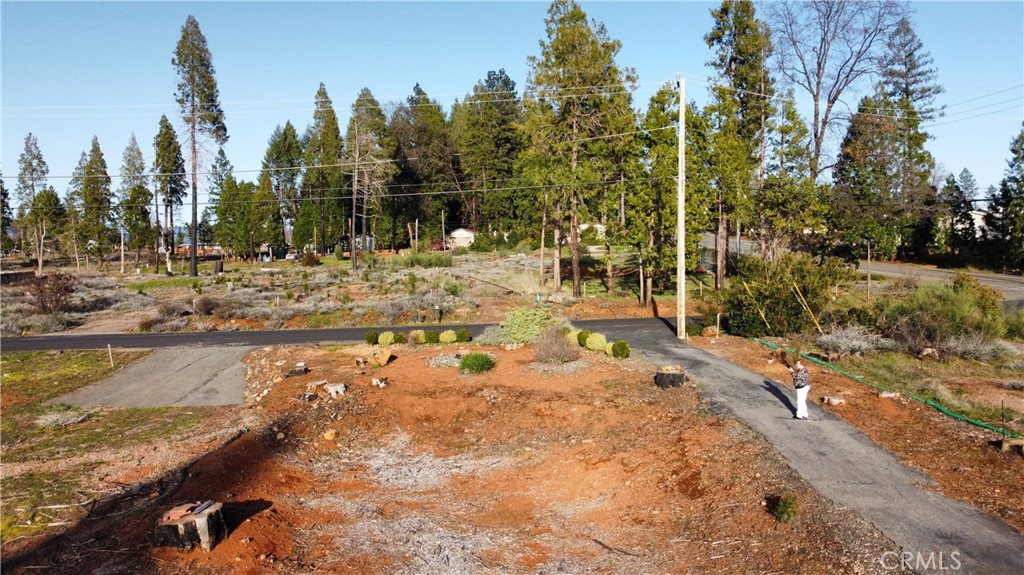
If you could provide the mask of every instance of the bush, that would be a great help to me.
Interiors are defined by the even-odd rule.
[[[77,286],[77,279],[70,274],[58,273],[53,273],[46,275],[33,277],[29,283],[29,290],[35,299],[36,306],[41,313],[51,313],[69,311],[71,298]]]
[[[986,294],[963,287],[959,290],[947,285],[923,284],[905,300],[887,300],[879,302],[878,324],[883,334],[917,351],[930,347],[935,349],[951,338],[967,335],[976,335],[986,340],[1000,338],[1005,332],[1001,310],[992,308]]]
[[[195,312],[202,315],[212,315],[221,304],[220,300],[207,296],[202,296],[194,300],[193,305]]]
[[[585,347],[590,350],[597,351],[604,351],[607,344],[607,339],[603,334],[597,333],[592,333],[586,338]]]
[[[404,256],[395,260],[397,265],[403,267],[421,267],[425,268],[438,267],[450,267],[453,265],[452,256],[448,254],[419,252]]]
[[[460,362],[460,371],[467,373],[482,373],[488,371],[493,368],[495,362],[493,357],[489,354],[480,352],[473,352],[463,356]]]
[[[851,325],[843,328],[832,330],[829,334],[819,337],[817,344],[824,351],[842,355],[871,353],[881,348],[891,348],[893,341],[886,344],[880,336],[871,333],[861,325]]]
[[[624,359],[629,357],[631,353],[630,345],[624,340],[617,340],[612,346],[612,356],[617,359]]]
[[[500,326],[493,325],[487,327],[475,340],[478,344],[487,345],[503,345],[512,343],[511,339],[506,331]]]
[[[536,360],[542,363],[551,364],[561,364],[578,360],[580,355],[579,348],[575,341],[569,341],[565,333],[565,328],[550,327],[542,333],[534,344]]]
[[[722,303],[728,314],[729,331],[733,334],[748,337],[801,333],[813,328],[813,322],[794,292],[794,283],[798,286],[808,305],[815,313],[820,314],[830,302],[834,289],[851,284],[857,275],[839,259],[829,257],[820,266],[807,254],[784,254],[775,262],[769,262],[753,256],[741,256],[737,264],[737,276],[722,294]],[[763,312],[771,329],[764,322],[759,312]]]
[[[321,265],[321,261],[318,255],[312,252],[304,252],[300,260],[302,265],[306,267],[310,267],[317,266]]]
[[[413,330],[409,332],[408,341],[413,344],[421,344],[426,343],[425,334],[424,330]]]
[[[180,317],[190,315],[191,311],[190,306],[180,301],[174,301],[172,302],[163,302],[158,305],[157,310],[159,317],[165,319]]]
[[[448,344],[457,343],[458,339],[456,332],[453,330],[446,330],[440,333],[439,338],[440,343],[444,344]]]
[[[787,523],[796,517],[798,506],[798,501],[796,495],[792,494],[785,494],[778,498],[772,507],[772,515],[781,523]]]
[[[408,343],[404,334],[400,332],[396,332],[394,335],[394,343],[397,344],[403,344]]]
[[[508,334],[513,343],[531,343],[537,340],[541,333],[550,326],[567,323],[564,319],[553,317],[548,308],[534,307],[521,307],[510,310],[501,326]]]
[[[468,329],[463,328],[461,329],[455,330],[456,335],[457,339],[456,341],[461,343],[464,342],[468,342],[472,340],[471,334]]]
[[[960,335],[948,339],[942,342],[938,349],[945,355],[950,355],[972,360],[985,362],[1009,356],[1012,352],[1010,348],[997,341],[988,340],[977,335]]]
[[[1006,330],[1006,337],[1019,340],[1024,340],[1024,309],[1019,309],[1014,312],[1008,312],[1004,318],[1004,323]]]
[[[425,343],[432,344],[436,344],[440,343],[440,337],[438,332],[434,330],[427,330],[424,335],[425,339]]]
[[[565,331],[564,337],[567,342],[575,346],[579,345],[578,341],[579,333],[582,331],[577,329],[573,328]]]
[[[613,343],[611,342],[607,342],[605,346],[604,351],[606,355],[611,356],[612,354]]]
[[[461,296],[464,290],[463,286],[459,283],[454,281],[445,281],[444,291],[450,295],[457,297]]]
[[[587,339],[592,335],[592,332],[586,330],[582,330],[577,333],[577,342],[579,346],[584,347],[586,346]]]
[[[374,330],[368,330],[364,332],[364,338],[366,342],[371,345],[376,345],[379,341],[379,333]]]
[[[380,333],[378,339],[378,344],[382,346],[387,346],[396,343],[396,334],[391,331],[387,331]]]

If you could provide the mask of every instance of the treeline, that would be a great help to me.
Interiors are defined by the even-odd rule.
[[[148,167],[133,136],[123,154],[119,188],[114,190],[98,140],[85,152],[62,200],[47,180],[48,171],[34,135],[28,134],[19,163],[16,213],[4,188],[3,241],[37,255],[40,272],[44,254],[59,252],[86,259],[107,253],[124,238],[126,249],[137,254],[177,244],[167,234],[192,185],[191,245],[216,243],[235,254],[251,256],[260,244],[282,245],[290,228],[291,246],[327,252],[346,235],[373,235],[378,248],[402,248],[418,237],[435,240],[455,227],[472,228],[481,247],[529,239],[544,251],[554,244],[570,246],[573,292],[580,293],[580,225],[603,224],[608,255],[613,244],[630,246],[637,253],[644,294],[670,279],[676,260],[676,196],[680,94],[677,84],[665,85],[637,112],[635,71],[616,60],[622,44],[572,0],[556,0],[549,9],[539,52],[528,57],[529,73],[522,91],[503,70],[491,71],[447,111],[417,84],[404,102],[382,106],[367,87],[360,91],[343,132],[327,88],[319,85],[312,121],[302,133],[289,121],[272,131],[257,181],[237,179],[222,146],[209,169],[196,165],[197,140],[228,141],[210,54],[194,17],[187,20],[174,60],[181,80],[175,96],[190,132],[183,137],[192,162],[186,166],[180,137],[164,116],[153,144],[154,160]],[[727,238],[740,229],[757,242],[762,257],[771,261],[790,249],[843,257],[920,258],[943,254],[1010,269],[1024,268],[1024,132],[1012,141],[1005,179],[982,195],[968,169],[956,175],[939,172],[927,148],[927,125],[942,113],[934,100],[942,92],[930,57],[915,33],[902,2],[775,2],[761,15],[749,0],[726,0],[713,11],[705,39],[714,76],[704,108],[688,102],[685,112],[687,266],[696,267],[700,232],[713,230],[717,237],[716,285],[722,287],[728,265]],[[851,118],[840,117],[834,105],[860,85],[870,88]],[[196,178],[206,172],[210,204],[197,216]],[[811,119],[800,117],[794,102],[798,91],[814,101]],[[826,150],[826,134],[846,128],[836,156]],[[557,287],[562,275],[557,258],[552,261]]]

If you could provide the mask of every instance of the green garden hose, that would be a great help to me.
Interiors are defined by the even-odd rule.
[[[1015,433],[975,420],[954,412],[948,409],[931,399],[925,399],[913,394],[900,392],[904,395],[919,402],[930,406],[949,417],[1007,436],[1017,439],[1022,438]],[[851,375],[839,367],[804,353],[800,353],[801,357],[837,372],[853,380],[882,391],[892,391],[884,387],[867,381],[860,376]],[[774,350],[780,350],[780,347],[770,342],[757,338],[751,338],[755,341]]]

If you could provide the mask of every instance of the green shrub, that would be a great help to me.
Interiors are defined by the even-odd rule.
[[[587,330],[582,330],[577,333],[577,342],[579,346],[583,347],[587,346],[586,345],[587,340],[593,333]]]
[[[461,296],[464,290],[463,286],[458,282],[449,280],[445,282],[444,289],[445,292],[455,297]]]
[[[426,343],[425,334],[424,330],[411,330],[408,335],[408,339],[409,343],[416,344],[422,344]]]
[[[396,264],[402,267],[421,267],[425,268],[438,267],[452,267],[452,257],[450,254],[432,253],[412,253],[397,259]]]
[[[534,307],[521,307],[510,310],[501,326],[509,335],[513,343],[531,343],[537,340],[541,333],[550,326],[566,323],[564,319],[553,317],[548,308]]]
[[[613,342],[607,342],[604,348],[605,355],[612,356]]]
[[[440,339],[438,331],[433,330],[427,330],[424,335],[425,339],[425,343],[431,344],[435,344],[440,343]]]
[[[1006,337],[1019,340],[1024,340],[1024,309],[1019,309],[1014,312],[1005,314],[1004,321],[1006,331]]]
[[[591,333],[586,340],[585,347],[590,350],[597,351],[604,351],[607,344],[607,339],[603,334],[597,333]]]
[[[612,356],[617,359],[624,359],[629,357],[631,353],[630,345],[624,340],[617,340],[612,346]]]
[[[564,337],[568,343],[574,345],[578,345],[578,338],[581,331],[577,329],[573,328],[565,332]]]
[[[454,330],[445,330],[439,334],[439,342],[443,344],[450,344],[458,342],[458,336]]]
[[[467,373],[483,373],[493,368],[494,364],[494,358],[490,354],[479,352],[474,352],[464,355],[460,361],[460,371]]]
[[[400,332],[396,332],[394,335],[394,343],[397,344],[404,344],[407,342],[406,338],[404,334]]]
[[[396,336],[395,332],[390,331],[386,331],[379,334],[378,340],[378,344],[383,346],[387,346],[396,343]]]
[[[736,276],[721,296],[721,301],[728,315],[728,329],[731,334],[749,337],[757,337],[767,335],[786,335],[806,332],[814,327],[813,321],[802,305],[793,288],[795,282],[810,308],[818,315],[826,310],[836,289],[851,284],[857,274],[837,258],[828,258],[820,266],[809,255],[790,253],[782,256],[775,262],[769,262],[753,256],[739,256]],[[762,313],[770,326],[766,325]]]
[[[375,345],[378,344],[379,338],[379,332],[372,330],[368,330],[364,332],[364,338],[366,342],[371,345]]]
[[[796,495],[792,494],[784,494],[774,503],[772,511],[773,516],[781,523],[787,523],[796,517],[798,506],[798,501]]]
[[[457,338],[456,342],[469,342],[472,338],[470,333],[468,329],[462,328],[455,331]]]
[[[937,348],[944,342],[958,336],[976,335],[986,340],[991,340],[1004,336],[1005,330],[1001,309],[993,309],[985,293],[962,287],[958,289],[948,285],[932,284],[923,284],[906,298],[898,300],[888,298],[879,301],[878,327],[883,334],[917,351],[927,348]]]
[[[418,286],[419,279],[415,273],[411,272],[407,274],[407,275],[404,281],[406,285],[407,291],[409,295],[415,294]]]
[[[487,345],[503,345],[512,343],[510,338],[505,330],[501,326],[495,325],[491,325],[484,329],[484,330],[475,340],[478,344]]]

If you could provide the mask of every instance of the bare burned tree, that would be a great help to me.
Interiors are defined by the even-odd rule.
[[[830,166],[821,167],[821,157],[827,132],[835,118],[835,107],[846,90],[861,79],[872,77],[879,72],[885,44],[891,33],[906,15],[905,3],[894,0],[826,0],[806,1],[786,0],[769,5],[769,16],[779,69],[786,79],[806,91],[813,98],[812,139],[813,150],[810,166],[812,180],[817,181],[819,174]]]

